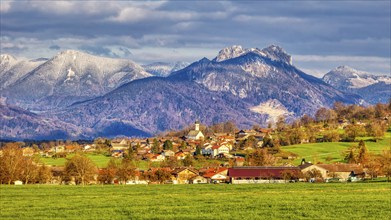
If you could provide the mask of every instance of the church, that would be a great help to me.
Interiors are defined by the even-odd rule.
[[[195,129],[190,131],[189,132],[187,136],[185,137],[189,140],[197,140],[204,139],[204,134],[199,130],[200,124],[198,120],[195,123]]]

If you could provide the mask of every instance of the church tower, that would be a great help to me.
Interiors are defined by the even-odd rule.
[[[199,131],[199,127],[200,125],[199,120],[196,120],[195,123],[195,130],[198,131]]]

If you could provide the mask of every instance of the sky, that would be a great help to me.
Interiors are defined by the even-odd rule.
[[[391,4],[389,0],[383,1],[251,1],[100,1],[19,1],[1,0],[0,15],[0,49],[2,54],[7,53],[17,57],[36,58],[44,57],[49,58],[64,50],[70,49],[83,51],[100,56],[130,59],[141,64],[145,64],[159,61],[164,62],[184,61],[193,62],[206,57],[210,59],[214,58],[222,48],[240,44],[245,48],[264,48],[272,44],[281,46],[288,53],[292,55],[294,65],[305,72],[319,77],[340,65],[347,65],[359,70],[377,74],[390,74],[391,70],[391,20]]]

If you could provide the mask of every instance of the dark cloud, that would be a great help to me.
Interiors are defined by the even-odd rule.
[[[117,54],[110,49],[105,47],[95,46],[91,46],[86,45],[78,47],[78,49],[86,52],[92,54],[100,56],[111,57],[116,58],[120,57]]]
[[[35,48],[49,48],[48,51],[60,49],[50,47],[59,45],[63,48],[80,49],[102,56],[121,57],[135,57],[135,51],[148,47],[173,49],[178,48],[198,48],[218,50],[222,47],[238,44],[248,47],[265,47],[271,44],[279,44],[291,53],[305,55],[375,56],[389,58],[391,47],[390,43],[391,33],[390,25],[391,5],[390,1],[207,1],[169,1],[163,2],[151,1],[26,1],[7,1],[1,11],[1,27],[2,49],[13,53],[13,47],[2,45],[18,45],[18,53],[22,54],[26,47],[32,55]],[[203,57],[200,53],[193,57]],[[165,53],[158,56],[164,59]],[[149,51],[142,54],[150,54]]]

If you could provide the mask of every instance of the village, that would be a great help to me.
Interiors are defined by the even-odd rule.
[[[43,158],[60,158],[65,157],[69,154],[77,154],[81,162],[68,163],[64,166],[48,166],[47,173],[43,181],[39,179],[38,183],[56,184],[161,184],[219,184],[224,183],[239,184],[305,182],[352,182],[374,177],[370,170],[364,168],[361,164],[341,163],[327,164],[319,163],[313,164],[301,157],[301,164],[293,164],[291,159],[298,159],[293,155],[281,153],[280,149],[272,144],[274,129],[270,128],[257,128],[249,130],[241,130],[235,133],[215,133],[206,137],[200,129],[200,123],[197,119],[192,129],[183,137],[124,138],[114,139],[108,144],[106,139],[94,143],[77,146],[73,145],[56,145],[44,151],[26,147],[21,150],[23,157],[32,157],[38,154]],[[78,170],[69,172],[69,167],[81,166],[83,158],[89,160],[85,155],[98,153],[103,148],[107,149],[106,155],[111,158],[105,167],[98,168],[93,164],[89,166],[76,169],[85,169],[82,180]],[[13,184],[25,184],[29,182],[17,179]],[[143,169],[139,167],[140,162],[146,164]],[[30,177],[30,183],[37,183],[35,179]],[[4,149],[0,152],[0,156],[4,156]],[[282,158],[290,162],[281,162]],[[251,140],[251,144],[247,144]]]

